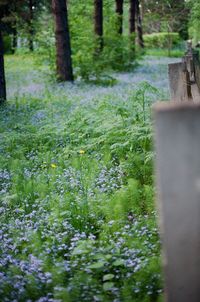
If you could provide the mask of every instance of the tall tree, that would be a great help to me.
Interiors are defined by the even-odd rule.
[[[2,21],[4,17],[8,14],[8,8],[7,6],[8,2],[6,1],[0,0],[0,103],[1,103],[6,100],[6,82],[5,77],[4,60],[4,53],[3,40],[2,31],[3,27],[3,23]]]
[[[191,37],[192,38],[194,42],[199,44],[200,38],[200,4],[199,0],[190,0],[189,5],[191,6],[189,6],[191,10],[190,21],[190,29],[189,29]]]
[[[118,24],[117,22],[118,28],[118,33],[121,34],[123,33],[123,8],[124,0],[115,0],[116,2],[116,12],[118,19]]]
[[[98,41],[99,45],[98,50],[100,50],[100,52],[103,48],[103,0],[94,0],[94,26],[95,34],[98,38]]]
[[[16,19],[17,11],[17,4],[18,3],[14,2],[13,7],[13,19],[11,27],[12,27],[12,53],[16,53],[15,52],[17,48],[17,37],[18,39],[17,34],[17,17]]]
[[[136,2],[136,11],[137,27],[138,39],[138,43],[141,48],[144,48],[143,31],[142,28],[142,21],[140,9],[140,4],[139,0],[135,0]]]
[[[4,55],[3,46],[2,29],[2,23],[0,19],[0,103],[1,103],[6,100],[6,83],[5,78],[4,61]]]
[[[131,42],[131,52],[132,58],[134,58],[135,52],[135,41],[136,25],[136,0],[130,0],[129,18],[129,30]]]
[[[130,0],[130,9],[129,14],[130,12],[129,23],[129,30],[130,34],[135,34],[136,28],[135,24],[136,22],[136,0]]]
[[[34,32],[33,25],[33,19],[34,17],[33,12],[34,8],[34,4],[33,0],[29,0],[28,3],[29,12],[28,21],[28,25],[29,37],[28,38],[29,42],[29,50],[32,51],[34,50],[33,41],[33,36]]]
[[[41,1],[33,0],[10,0],[9,4],[9,8],[11,12],[12,16],[14,20],[12,25],[13,31],[13,38],[14,38],[17,31],[21,31],[26,38],[27,44],[28,47],[30,51],[34,51],[34,45],[35,33],[37,29],[36,25],[41,15],[44,11],[45,8],[48,8],[49,12],[50,12],[49,6],[51,5],[51,2],[47,0],[39,0]],[[12,2],[12,5],[10,5],[10,2]]]
[[[145,33],[149,33],[163,31],[168,31],[169,28],[173,32],[178,32],[183,39],[188,39],[188,25],[190,9],[189,10],[188,4],[192,3],[192,6],[195,2],[199,3],[199,0],[189,0],[185,1],[181,0],[157,0],[159,1],[151,0],[139,0],[143,2],[144,20],[144,29]]]
[[[5,77],[4,58],[4,53],[3,36],[2,31],[3,27],[5,27],[4,21],[7,21],[8,25],[7,27],[9,27],[9,22],[11,25],[13,22],[12,14],[13,10],[14,9],[12,8],[17,6],[17,3],[20,3],[24,1],[22,0],[0,0],[0,103],[1,103],[6,100],[6,81]],[[7,20],[3,20],[6,19],[7,17]],[[12,25],[10,26],[11,28],[12,26]]]
[[[56,49],[56,57],[57,73],[59,80],[66,81],[73,81],[73,75],[72,64],[71,51],[70,36],[69,31],[68,16],[66,0],[52,0],[52,4],[53,12],[55,20],[55,27]]]
[[[7,28],[9,28],[9,32],[12,33],[13,38],[12,43],[12,48],[13,52],[14,52],[17,46],[17,32],[19,28],[20,28],[24,30],[24,28],[27,35],[27,40],[29,44],[29,48],[32,52],[33,48],[34,26],[34,12],[39,10],[43,3],[43,0],[39,1],[31,0],[0,0],[0,6],[4,8],[4,16],[6,20],[5,21],[7,25]]]

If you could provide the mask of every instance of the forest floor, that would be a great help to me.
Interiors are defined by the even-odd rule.
[[[47,88],[53,94],[57,92],[75,97],[77,93],[82,97],[83,102],[88,100],[99,94],[104,94],[117,93],[123,94],[132,89],[136,88],[138,84],[143,81],[147,81],[161,91],[166,98],[169,96],[167,67],[169,63],[180,61],[180,59],[176,58],[163,57],[147,56],[141,61],[139,66],[131,72],[123,72],[113,73],[112,76],[117,80],[117,84],[111,87],[106,87],[91,85],[78,81],[76,81],[74,85],[68,84],[53,84],[49,85],[48,76],[46,81],[45,78],[45,74],[40,72],[35,61],[25,56],[19,57],[21,58],[8,56],[6,62],[9,71],[7,74],[7,79],[8,97],[28,95],[41,96],[45,93]],[[19,64],[24,61],[23,65]]]
[[[146,57],[134,72],[114,74],[118,81],[116,85],[107,87],[98,86],[77,81],[73,84],[58,84],[49,81],[43,72],[39,71],[35,61],[29,56],[8,56],[6,61],[8,100],[0,109],[0,226],[0,301],[5,302],[59,302],[132,302],[151,302],[162,301],[162,279],[160,255],[160,242],[157,226],[157,217],[154,205],[155,193],[154,183],[151,108],[152,103],[157,100],[169,99],[167,72],[167,64],[178,59]]]

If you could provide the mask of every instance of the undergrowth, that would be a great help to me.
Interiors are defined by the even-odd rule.
[[[63,99],[59,94],[51,96],[47,90],[43,98],[23,97],[13,99],[0,108],[0,138],[2,143],[0,149],[0,187],[1,199],[0,210],[1,238],[0,253],[0,296],[2,302],[17,301],[64,301],[68,302],[85,301],[119,301],[152,302],[161,301],[162,279],[160,271],[160,243],[156,223],[156,216],[154,206],[154,191],[152,171],[152,136],[150,116],[152,95],[159,94],[157,90],[147,83],[142,83],[137,90],[128,93],[127,99],[113,99],[112,95],[98,96],[91,101],[86,103],[68,98]]]
[[[175,49],[170,49],[166,50],[168,49],[154,48],[150,48],[145,50],[145,54],[149,56],[163,57],[167,57],[180,58],[184,56],[185,51],[186,50],[182,48],[182,49],[179,48]]]

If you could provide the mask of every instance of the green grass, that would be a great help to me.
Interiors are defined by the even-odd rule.
[[[184,50],[178,49],[173,49],[169,50],[165,49],[161,49],[155,48],[156,49],[151,48],[153,49],[150,48],[145,50],[145,54],[150,56],[165,57],[175,57],[179,58],[183,56],[185,52]]]
[[[29,300],[34,301],[126,301],[150,302],[161,301],[162,279],[160,269],[160,243],[157,229],[154,205],[154,193],[152,163],[153,156],[151,123],[150,116],[151,96],[158,93],[156,89],[146,83],[139,85],[137,90],[127,92],[125,102],[123,96],[110,93],[105,95],[98,94],[88,101],[82,102],[83,95],[78,85],[74,87],[76,93],[72,96],[70,92],[71,86],[66,87],[69,91],[69,96],[63,95],[63,88],[57,84],[56,91],[51,92],[49,83],[40,97],[28,96],[11,98],[0,109],[0,183],[1,201],[0,210],[1,235],[0,260],[1,274],[0,295],[4,301],[25,301]],[[8,83],[14,86],[16,81],[23,81],[34,70],[37,82],[42,77],[31,57],[8,56],[6,60]],[[17,79],[19,72],[23,76]],[[86,90],[92,87],[85,85]]]

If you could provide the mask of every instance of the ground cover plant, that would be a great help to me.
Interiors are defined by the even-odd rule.
[[[0,302],[75,302],[80,301],[93,302],[163,302],[163,290],[160,255],[160,241],[157,225],[157,216],[154,204],[155,196],[152,138],[151,105],[156,100],[169,99],[167,65],[178,60],[172,57],[181,57],[185,51],[185,41],[190,37],[198,47],[198,26],[199,6],[198,1],[175,1],[105,0],[70,1],[60,0],[0,0],[0,228]]]
[[[0,190],[1,194],[0,217],[1,230],[0,261],[0,296],[2,302],[22,301],[162,301],[162,279],[160,265],[160,240],[158,234],[154,204],[154,192],[152,164],[153,154],[152,150],[151,111],[150,107],[153,101],[166,95],[165,90],[161,95],[160,90],[148,82],[138,83],[136,88],[130,80],[125,81],[127,74],[118,75],[121,79],[116,86],[107,88],[82,83],[66,84],[47,83],[39,87],[43,75],[37,70],[32,57],[13,56],[8,58],[7,62],[10,99],[0,108]],[[145,72],[153,78],[155,63],[151,58],[147,58],[143,66],[139,67],[135,74],[142,73],[145,79]],[[160,61],[156,68],[156,76],[160,73],[165,78],[166,71]],[[25,64],[20,64],[21,77],[15,77],[21,59]],[[31,87],[29,81],[25,82],[26,74],[32,74]],[[34,90],[40,87],[37,95]],[[29,73],[33,67],[35,72]],[[29,95],[25,89],[27,84]]]

